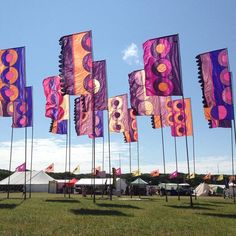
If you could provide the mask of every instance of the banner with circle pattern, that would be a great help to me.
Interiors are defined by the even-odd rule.
[[[13,113],[13,120],[12,127],[15,128],[32,127],[33,110],[32,103],[32,87],[25,87],[24,98],[23,100],[19,101],[15,101],[13,107],[14,112]]]
[[[14,48],[2,50],[0,50],[0,99],[1,101],[12,102],[23,99],[24,95],[24,88],[26,83],[25,76],[25,49],[24,47],[20,47],[18,48]]]
[[[110,132],[115,132],[119,133],[124,132],[129,130],[128,125],[128,114],[127,116],[128,110],[128,103],[127,94],[123,94],[125,95],[121,95],[113,97],[108,99],[108,103],[109,121],[109,126]]]
[[[60,67],[59,72],[60,70],[62,92],[63,94],[74,95],[83,95],[91,93],[89,90],[92,79],[92,35],[91,31],[88,31],[79,33],[65,36],[64,36],[59,40],[61,47],[61,53],[59,57]]]
[[[199,71],[199,83],[201,84],[203,99],[205,117],[209,122],[210,128],[220,127],[224,127],[226,128],[231,127],[230,120],[234,120],[233,105],[231,83],[231,76],[229,70],[227,49],[220,49],[217,50],[200,54],[196,57]]]
[[[146,75],[146,80],[145,84],[146,88],[146,92],[148,96],[179,96],[183,95],[182,89],[181,72],[180,65],[179,44],[179,40],[178,35],[173,35],[147,40],[143,45],[144,52],[143,56],[144,62],[144,67]]]

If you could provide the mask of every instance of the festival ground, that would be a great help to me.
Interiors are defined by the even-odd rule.
[[[157,196],[139,199],[136,197],[132,199],[125,197],[113,197],[113,200],[103,199],[99,196],[96,196],[96,202],[94,205],[93,200],[90,196],[84,197],[80,195],[71,195],[70,199],[64,195],[40,193],[33,193],[31,199],[23,200],[22,193],[11,194],[11,199],[6,199],[6,194],[0,193],[0,235],[97,235],[165,235],[236,235],[236,227],[235,223],[236,215],[236,206],[231,199],[223,199],[223,197],[205,197],[194,200],[194,208],[189,208],[189,197],[181,197],[180,201],[175,197],[169,197],[166,203],[165,198]]]

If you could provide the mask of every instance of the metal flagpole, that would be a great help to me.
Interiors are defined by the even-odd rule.
[[[120,175],[120,194],[122,197],[121,186],[121,163],[120,152],[119,154],[119,161]]]
[[[165,158],[165,153],[164,138],[163,130],[162,117],[161,110],[160,101],[160,97],[158,96],[160,111],[160,116],[161,130],[162,146],[162,153],[163,161],[164,175],[166,175],[166,171]],[[166,180],[165,183],[165,198],[166,202],[168,202],[168,198],[166,188]]]
[[[164,141],[164,137],[162,123],[162,118],[160,118],[161,122],[161,131],[162,145],[162,149],[163,163],[164,171],[164,175],[166,175],[166,171],[165,158],[165,150]],[[168,202],[168,198],[166,188],[166,180],[165,183],[165,196],[166,202]]]
[[[129,142],[129,165],[130,169],[129,167],[130,171],[130,175],[132,173],[131,168],[131,142]]]
[[[190,176],[190,170],[189,159],[188,142],[187,135],[185,135],[185,140],[186,150],[187,162],[188,176]],[[180,58],[179,62],[180,66],[179,64],[180,72],[180,79],[182,92],[182,96],[180,97],[182,97],[183,105],[185,104],[184,101],[184,95],[183,86],[183,82],[181,78],[182,78],[182,73],[181,60],[181,56],[179,52],[179,58]],[[190,206],[193,207],[193,204],[191,191],[189,192],[190,200]],[[177,44],[178,48],[178,53],[180,50],[179,39]],[[185,133],[187,129],[186,130],[186,118],[184,123],[185,125]],[[185,113],[185,105],[184,107],[184,115]]]
[[[196,167],[196,163],[195,148],[195,138],[194,134],[193,121],[192,108],[192,104],[190,100],[190,109],[192,120],[192,142],[193,148],[192,146],[193,150],[193,171],[194,177],[195,179]],[[195,192],[195,200],[197,199],[196,190]],[[190,179],[190,174],[189,177]]]
[[[32,188],[31,184],[32,182],[32,169],[33,155],[33,136],[34,132],[33,125],[32,126],[31,141],[31,158],[30,173],[30,185],[29,198],[31,198],[31,194]]]
[[[102,142],[102,171],[104,171],[105,160],[104,147],[104,135],[103,133]],[[103,186],[102,197],[103,199],[105,189]],[[102,185],[103,183],[103,178],[102,180]],[[106,173],[105,176],[106,178]]]
[[[104,145],[105,147],[104,142],[104,136],[103,134],[102,141],[102,169],[104,172],[105,161],[105,157],[104,148],[105,150]]]
[[[92,154],[94,167],[95,169],[96,161],[96,156],[95,147],[96,143],[95,136],[95,94],[94,96],[95,92],[95,87],[93,84],[92,97],[92,126],[93,135],[92,140]],[[94,188],[93,195],[93,203],[97,202],[96,201],[96,192],[95,194],[96,187],[95,183],[96,175],[94,175],[94,179],[93,188]]]
[[[108,150],[109,166],[109,174],[110,178],[108,179],[110,179],[109,184],[110,194],[109,194],[110,196],[110,200],[112,200],[112,192],[111,177],[111,163],[110,148],[110,133],[109,122],[110,124],[109,117],[109,112],[107,109],[108,124]]]
[[[174,144],[175,148],[175,154],[176,168],[177,174],[178,172],[178,163],[177,148],[176,138],[174,135],[174,142],[175,146]],[[177,183],[177,188],[178,196],[178,200],[180,200],[179,185],[179,183]]]
[[[95,194],[96,187],[95,183],[96,175],[95,164],[96,166],[95,157],[95,137],[93,137],[92,140],[92,154],[93,164],[95,172],[94,176],[93,189],[93,203],[97,202],[96,201],[96,192]],[[94,133],[93,136],[95,135]]]
[[[69,141],[68,139],[69,143],[69,150],[68,161],[69,169],[68,167],[69,171],[69,177],[71,173],[71,112],[70,103],[71,103],[70,101],[71,99],[69,95],[69,115],[68,124],[69,128],[68,126],[69,136],[68,135]],[[71,188],[69,184],[69,182],[70,176],[68,179],[68,189],[69,199],[71,196]]]
[[[110,200],[112,200],[112,192],[111,177],[111,153],[110,148],[111,150],[110,143],[110,130],[109,126],[110,122],[109,117],[109,107],[107,107],[107,119],[108,135],[108,152],[109,168],[109,178],[110,176],[109,180],[110,179],[109,183],[110,195],[109,193],[110,197]],[[108,83],[106,83],[107,97],[107,99],[109,98],[108,91]],[[107,73],[105,77],[106,79],[107,77]],[[108,101],[107,101],[107,105],[108,105]]]
[[[13,132],[14,134],[13,129],[13,124],[12,126],[11,139],[10,154],[9,169],[10,174],[8,178],[8,188],[7,195],[7,199],[9,199],[10,191],[10,182],[11,170],[12,156],[13,142]]]
[[[233,133],[232,124],[231,127],[231,145],[232,159],[232,174],[233,180],[232,178],[233,187],[232,185],[233,193],[233,197],[234,203],[236,202],[235,195],[235,191],[234,186],[235,188],[234,184],[235,186],[234,181],[235,183],[234,168],[234,159],[233,144]],[[234,130],[235,128],[235,122],[234,124]]]
[[[139,140],[137,140],[137,155],[138,169],[138,173],[140,177],[140,169],[139,156]],[[140,197],[140,178],[139,176],[138,178],[139,182],[138,180],[138,184],[139,192],[138,190],[139,194],[139,199]]]
[[[68,157],[67,159],[68,155],[68,133],[67,131],[66,138],[66,148],[65,163],[65,178],[64,176],[65,180],[64,187],[63,189],[64,193],[64,197],[66,197],[66,189],[67,175],[67,161]]]
[[[185,141],[186,149],[187,163],[188,175],[190,178],[190,169],[189,158],[188,143],[187,134],[185,134]],[[184,96],[182,94],[182,101],[184,109],[184,115],[185,119],[184,120],[185,128],[185,132],[187,132],[186,119],[185,104],[184,100]],[[189,195],[190,197],[190,206],[193,207],[192,194],[190,189]]]
[[[27,166],[27,127],[25,127],[25,166]],[[24,187],[23,192],[24,196],[24,200],[26,200],[26,167],[25,169],[25,174]]]
[[[232,98],[233,116],[234,115],[233,123],[234,131],[234,141],[235,141],[234,145],[236,145],[236,130],[235,117],[234,102],[234,95],[232,83],[233,77],[232,73],[230,73],[231,82]],[[233,148],[233,144],[231,145],[232,151],[232,170],[233,184],[233,188],[234,202],[234,204],[236,200],[235,199],[235,195],[234,184],[235,180],[234,171],[234,161]],[[231,143],[233,143],[233,137],[232,122],[231,123]]]
[[[25,127],[25,179],[23,191],[24,196],[24,200],[26,200],[26,174],[27,158],[27,127]],[[24,102],[26,102],[26,91],[24,87]],[[24,70],[26,76],[26,63],[24,63]],[[25,55],[27,54],[24,54],[24,61],[26,61],[25,58],[26,60]]]
[[[31,157],[30,172],[30,187],[29,194],[29,198],[31,198],[32,184],[31,186],[32,182],[32,170],[33,154],[33,139],[34,131],[33,116],[34,118],[33,113],[33,94],[32,96],[32,127],[31,132],[32,130],[31,135]],[[32,88],[32,95],[33,93],[33,86]]]
[[[91,194],[90,195],[92,199],[93,195],[94,187],[93,181],[94,179],[94,175],[96,175],[96,172],[93,160],[93,152],[91,152]],[[93,140],[91,138],[91,149],[93,144],[93,142],[92,144]]]

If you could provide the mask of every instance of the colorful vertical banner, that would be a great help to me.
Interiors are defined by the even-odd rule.
[[[45,116],[50,118],[54,120],[67,119],[69,118],[69,99],[68,95],[63,96],[61,92],[60,83],[61,78],[58,76],[51,76],[43,80],[44,93],[46,98],[46,103],[45,110],[46,108],[45,115]]]
[[[93,134],[93,119],[92,121],[93,116],[93,112],[91,106],[91,102],[92,96],[90,95],[85,95],[87,96],[82,96],[75,99],[74,102],[74,114],[75,130],[78,136],[85,135],[89,135]]]
[[[128,127],[129,129],[123,133],[124,137],[124,141],[127,143],[133,142],[137,142],[138,140],[138,135],[137,122],[135,114],[133,109],[131,108],[129,108],[128,111]]]
[[[209,173],[207,174],[203,177],[203,180],[211,180],[211,173]]]
[[[160,175],[159,170],[160,169],[156,169],[152,171],[151,170],[150,176],[153,177],[158,177]]]
[[[73,171],[71,172],[74,174],[79,174],[80,172],[80,165],[77,165]]]
[[[187,176],[187,179],[195,179],[196,175],[195,173],[191,173],[191,174]]]
[[[179,172],[175,171],[169,175],[169,179],[174,179],[178,177],[178,173]]]
[[[95,125],[94,134],[92,134],[92,133],[88,135],[90,139],[91,138],[96,138],[103,137],[103,111],[96,111],[94,112],[95,118]],[[94,111],[90,111],[91,113]]]
[[[25,162],[23,163],[17,167],[16,167],[15,171],[17,172],[21,172],[26,171],[26,163]]]
[[[15,102],[0,101],[0,116],[5,117],[12,117],[13,115],[13,103]]]
[[[17,47],[19,48],[15,48],[0,50],[0,101],[13,102],[18,100],[22,100],[24,96],[24,90],[26,82],[25,81],[25,48],[23,47]]]
[[[220,181],[224,180],[224,175],[222,174],[218,176],[217,175],[216,181]]]
[[[74,108],[74,115],[75,129],[78,136],[83,135],[88,135],[90,139],[91,138],[96,138],[103,137],[103,111],[97,110],[99,111],[93,111],[93,98],[91,94],[88,94],[84,96],[80,96],[80,97],[75,99]],[[95,116],[94,119],[94,123],[95,127],[93,132],[93,116]]]
[[[63,94],[76,95],[83,95],[88,94],[90,89],[90,85],[92,81],[92,33],[93,32],[89,31],[79,33],[65,36],[64,36],[59,40],[61,47],[60,63],[60,67],[61,85]]]
[[[32,127],[33,106],[32,101],[32,87],[25,87],[24,92],[24,99],[20,101],[15,101],[13,107],[14,105],[13,112],[13,120],[12,127],[15,128]]]
[[[50,173],[54,172],[54,163],[51,163],[45,170],[45,172]]]
[[[138,170],[134,170],[132,173],[132,176],[137,177],[137,176],[141,176],[142,173],[141,173],[140,169],[136,169]]]
[[[144,53],[143,57],[144,61],[144,67],[146,75],[146,79],[145,84],[146,88],[146,92],[148,96],[183,96],[182,88],[180,63],[179,46],[179,40],[178,35],[172,35],[170,36],[163,37],[147,40],[143,45]]]
[[[68,120],[52,120],[50,127],[49,132],[56,134],[60,134],[62,135],[67,134]]]
[[[229,70],[227,49],[221,49],[201,54],[196,57],[199,71],[199,82],[201,85],[202,91],[205,117],[209,122],[210,128],[223,127],[227,128],[232,126],[230,120],[234,120],[233,107],[232,95],[231,82],[231,78]]]
[[[171,135],[175,137],[188,136],[192,136],[193,131],[192,130],[192,121],[191,108],[190,99],[188,98],[183,99],[175,100],[172,101],[172,119],[173,123],[171,126]]]
[[[159,97],[160,104],[160,108],[159,113],[158,115],[154,115],[151,117],[152,127],[155,129],[159,128],[173,125],[172,114],[172,101],[171,97]]]
[[[146,94],[145,81],[145,71],[143,70],[137,70],[129,74],[130,99],[131,107],[132,107],[136,115],[144,116],[148,116],[156,114],[159,114],[159,100],[157,96],[147,96]]]
[[[118,132],[118,133],[127,131],[129,129],[128,126],[128,105],[127,94],[123,94],[125,95],[121,95],[113,97],[108,99],[108,103],[109,121],[109,126],[110,132]]]
[[[115,175],[117,176],[121,176],[121,168],[117,168],[116,170],[115,168]]]
[[[94,85],[94,106],[96,111],[101,110],[106,110],[108,109],[107,104],[108,99],[107,94],[106,72],[106,61],[104,60],[100,61],[97,61],[93,62],[92,74],[93,76],[93,83],[90,84],[93,84],[89,87],[93,87]],[[91,92],[92,94],[92,89]]]

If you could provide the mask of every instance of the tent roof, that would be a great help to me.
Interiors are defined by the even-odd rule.
[[[140,178],[138,178],[132,182],[131,181],[131,185],[145,185],[149,184]]]
[[[209,184],[210,189],[211,188],[215,188],[219,187],[224,189],[225,187],[225,185],[211,184]]]
[[[196,191],[197,196],[207,196],[209,192],[210,188],[208,184],[204,182],[202,183],[200,183],[195,189],[195,193]]]
[[[113,178],[95,178],[95,185],[105,185],[105,183],[108,185],[110,185],[110,183],[113,184]],[[94,178],[82,178],[76,182],[75,185],[93,185],[94,183]],[[119,178],[117,178],[116,181],[120,181],[118,180],[124,181]]]
[[[235,188],[236,184],[232,182],[231,183],[230,181],[229,186],[232,187],[234,186]]]
[[[49,181],[51,181],[55,180],[43,171],[32,171],[31,185],[32,184],[48,184]],[[10,177],[10,185],[24,185],[25,183],[25,172],[14,172]],[[30,184],[30,171],[26,171],[26,184]],[[0,185],[8,185],[8,181],[9,177],[8,177],[0,181]]]

